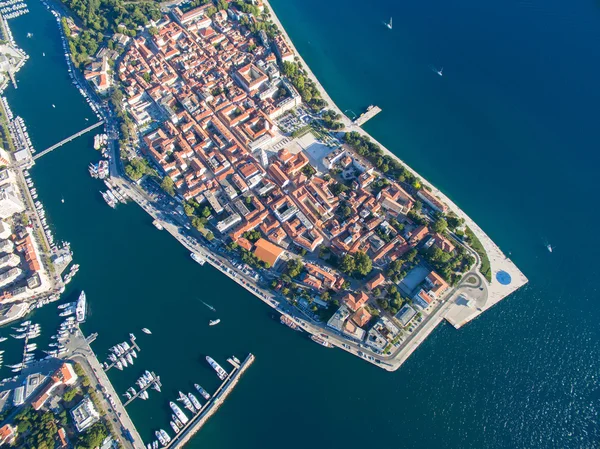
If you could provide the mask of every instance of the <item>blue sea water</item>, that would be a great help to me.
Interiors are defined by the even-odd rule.
[[[325,350],[277,323],[263,304],[209,267],[199,267],[173,239],[151,227],[151,220],[134,204],[111,211],[97,194],[102,184],[87,177],[86,166],[97,158],[88,135],[41,159],[31,173],[59,239],[68,239],[82,268],[66,295],[72,298],[85,287],[92,309],[84,332],[100,332],[94,347],[101,357],[111,345],[143,326],[153,329],[152,337],[139,336],[142,350],[137,368],[109,374],[119,392],[127,389],[143,369],[154,369],[164,379],[164,393],[130,406],[130,413],[147,442],[158,427],[168,429],[168,401],[197,381],[211,390],[218,380],[202,360],[207,353],[221,361],[231,354],[256,353],[257,360],[223,407],[190,444],[189,448],[365,448],[591,448],[599,446],[599,338],[597,197],[598,138],[600,3],[591,1],[526,0],[489,3],[471,0],[407,2],[381,0],[372,4],[350,0],[270,0],[299,51],[341,109],[359,113],[371,103],[384,109],[365,129],[462,206],[529,277],[531,283],[459,331],[442,324],[398,372],[389,374],[338,351]],[[26,119],[33,142],[39,150],[86,126],[85,117],[94,118],[68,78],[55,22],[40,4],[32,0],[29,14],[10,22],[16,40],[32,57],[18,75],[20,89],[5,93],[15,112]],[[53,309],[43,308],[36,316],[49,336],[58,320]],[[204,325],[213,315],[200,301],[214,304],[223,323],[213,328]],[[18,343],[4,354],[8,364],[19,352]],[[394,30],[383,27],[393,15]],[[433,71],[444,66],[443,78]]]

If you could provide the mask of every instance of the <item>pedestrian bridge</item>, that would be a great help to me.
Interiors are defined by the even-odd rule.
[[[102,120],[64,139],[52,146],[35,155],[34,155],[33,159],[36,160],[58,148],[67,143],[96,128],[104,124],[104,120]]]

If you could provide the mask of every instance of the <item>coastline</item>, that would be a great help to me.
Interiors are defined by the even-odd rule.
[[[221,256],[201,243],[199,236],[193,235],[194,243],[190,242],[190,236],[186,235],[184,223],[177,217],[178,224],[165,220],[161,208],[155,208],[148,196],[134,183],[123,177],[120,173],[118,149],[115,140],[108,140],[113,156],[110,163],[111,181],[117,184],[154,219],[158,222],[182,244],[190,251],[200,253],[206,261],[274,309],[281,313],[291,315],[309,334],[325,336],[333,345],[377,366],[388,371],[396,371],[441,322],[445,319],[457,329],[475,318],[526,283],[527,279],[473,220],[445,195],[362,129],[351,122],[336,105],[298,52],[269,3],[265,1],[271,20],[276,24],[322,96],[341,117],[347,131],[353,130],[379,144],[384,152],[397,160],[408,170],[416,176],[458,216],[464,219],[467,225],[481,242],[490,260],[493,277],[491,282],[480,288],[486,294],[484,299],[479,298],[476,305],[471,300],[466,304],[456,300],[475,289],[463,281],[471,275],[477,278],[482,278],[477,271],[481,262],[478,256],[476,266],[464,276],[462,281],[442,297],[415,330],[411,330],[387,354],[375,353],[363,342],[354,342],[328,327],[314,321],[301,310],[290,305],[284,297],[269,290],[261,288],[254,279],[248,278],[225,257]],[[499,272],[507,272],[511,282],[503,286],[494,276]],[[474,249],[468,248],[475,255]],[[367,356],[364,351],[374,356]]]
[[[299,52],[275,13],[274,9],[268,0],[262,2],[268,7],[270,19],[275,23],[299,60],[303,68],[317,87],[322,97],[329,103],[329,107],[341,116],[341,121],[346,127],[345,131],[355,131],[368,138],[381,147],[384,153],[394,158],[413,174],[421,180],[422,184],[430,188],[432,193],[440,199],[459,217],[464,219],[466,224],[480,241],[489,257],[492,274],[492,282],[488,284],[488,301],[479,310],[466,313],[465,307],[457,305],[449,311],[449,322],[457,329],[469,322],[527,283],[528,279],[481,228],[480,226],[461,209],[444,193],[437,188],[376,139],[360,127],[355,125],[336,104],[328,94]],[[496,278],[497,273],[502,271],[508,273],[512,280],[509,285],[502,285]]]

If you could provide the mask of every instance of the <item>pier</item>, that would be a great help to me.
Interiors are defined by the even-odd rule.
[[[132,352],[134,350],[138,350],[136,351],[141,352],[141,348],[135,343],[135,338],[133,335],[131,338],[130,336],[131,347],[127,350],[121,354],[117,356],[117,360],[124,357],[128,354]],[[113,363],[109,364],[105,370],[107,373],[112,367],[116,366],[116,362],[111,362]]]
[[[172,439],[165,447],[167,449],[181,449],[202,427],[206,422],[218,409],[224,402],[227,397],[233,390],[239,380],[247,368],[254,362],[255,358],[253,354],[249,354],[245,360],[239,365],[232,360],[227,360],[233,365],[234,369],[230,372],[225,380],[208,401]]]
[[[68,351],[68,358],[81,364],[91,382],[92,387],[96,390],[103,393],[98,394],[98,398],[106,414],[108,423],[110,424],[117,439],[123,449],[146,449],[142,442],[142,439],[133,423],[108,377],[90,346],[78,327],[76,331],[71,337],[70,341],[67,342]]]
[[[66,138],[54,145],[50,147],[35,155],[32,159],[36,160],[41,157],[48,153],[49,153],[63,145],[71,141],[92,130],[104,124],[104,120],[100,120],[99,122],[84,129]]]
[[[160,389],[162,385],[158,377],[154,372],[150,372],[153,378],[154,379],[150,382],[149,382],[138,392],[124,403],[123,406],[125,407],[131,403],[131,402],[137,398],[145,391],[149,388],[156,384]]]
[[[352,122],[357,126],[361,126],[376,115],[382,111],[380,107],[372,105],[370,105],[365,112],[361,114],[358,118],[357,118]]]

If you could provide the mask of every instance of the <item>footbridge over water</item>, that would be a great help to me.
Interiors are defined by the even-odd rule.
[[[32,159],[36,160],[48,153],[75,139],[88,132],[104,124],[104,120],[102,120],[90,126],[62,140],[56,144],[50,147],[35,155]]]

